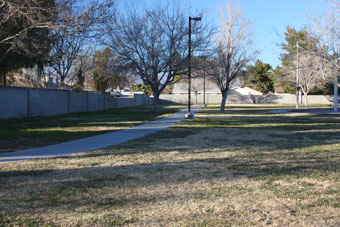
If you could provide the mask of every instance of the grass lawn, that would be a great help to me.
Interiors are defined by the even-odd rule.
[[[154,114],[153,110],[153,106],[134,107],[130,108],[106,110],[106,111],[82,113],[78,113],[48,117],[38,117],[26,119],[0,120],[0,153],[9,152],[59,143],[110,132],[135,126],[139,124],[172,114],[185,107],[184,105],[163,105],[160,114]]]
[[[199,110],[194,120],[185,120],[163,131],[132,141],[92,152],[76,154],[57,158],[6,163],[0,163],[0,226],[172,226],[340,226],[340,115],[320,115],[296,113],[292,114],[268,114],[269,110],[287,107],[269,105],[227,106],[225,113],[218,112],[218,105]]]

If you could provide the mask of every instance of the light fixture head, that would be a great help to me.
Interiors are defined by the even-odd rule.
[[[190,20],[199,21],[201,21],[201,17],[192,17],[194,18],[190,17]]]

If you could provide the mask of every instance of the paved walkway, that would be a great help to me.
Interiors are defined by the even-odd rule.
[[[5,153],[0,154],[0,162],[4,162],[24,160],[33,159],[44,158],[48,158],[82,152],[94,150],[103,148],[108,146],[115,145],[131,140],[139,138],[162,130],[184,119],[185,114],[187,113],[187,109],[182,109],[182,110],[169,117],[158,119],[154,121],[148,122],[135,127],[130,128],[123,130],[113,132],[95,136],[85,138],[69,142],[66,142],[54,145],[36,148],[13,152]],[[194,112],[202,106],[192,106],[192,112]]]

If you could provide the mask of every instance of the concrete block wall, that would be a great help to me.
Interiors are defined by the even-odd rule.
[[[25,88],[18,88],[14,89],[10,87],[1,87],[0,92],[0,118],[4,119],[11,118],[21,118],[28,117],[27,112],[28,114],[28,105],[29,93],[29,89]]]
[[[259,96],[254,96],[255,103],[264,104],[290,104],[295,105],[296,103],[296,96],[292,94],[267,94],[269,95]],[[328,105],[333,103],[334,96],[318,95],[309,95],[308,94],[307,99],[308,104],[326,104]],[[302,100],[303,104],[305,100],[304,96],[303,95]]]
[[[182,94],[184,95],[161,95],[159,99],[164,100],[179,103],[187,103],[188,101],[188,95]],[[244,96],[229,95],[227,98],[227,103],[252,103],[250,97]],[[210,103],[211,104],[216,103],[220,103],[222,99],[222,96],[218,94],[206,94],[205,99],[206,103]],[[198,95],[192,94],[191,97],[191,103],[199,103],[203,103],[204,98],[203,95],[199,94]]]
[[[31,88],[6,87],[0,86],[0,119],[18,118],[22,118],[40,116],[48,116],[72,113],[77,112],[97,111],[116,108],[122,108],[145,105],[152,105],[152,98],[144,94],[135,94],[134,97],[111,97],[109,93],[91,92],[79,92],[68,90],[63,90]]]
[[[116,98],[113,98],[109,95],[111,94],[104,93],[105,97],[105,107],[106,111],[108,109],[118,108],[116,106]]]
[[[227,98],[227,103],[240,104],[288,104],[295,105],[296,101],[296,96],[291,94],[270,94],[266,95],[259,96],[241,95],[229,95]],[[333,96],[317,95],[308,95],[308,104],[333,104]],[[160,95],[160,99],[164,101],[169,101],[177,103],[188,103],[188,94],[182,94],[180,95]],[[220,94],[206,94],[205,101],[206,99],[206,103],[211,104],[221,103],[222,97]],[[198,103],[203,103],[203,95],[199,94],[196,98],[195,94],[191,94],[191,103],[195,103],[196,99]],[[302,97],[303,102],[305,97]]]
[[[145,93],[142,98],[143,100],[142,101],[143,105],[149,105],[148,100],[149,100],[147,95]]]
[[[67,101],[68,99],[68,91],[60,90],[54,90],[54,92],[50,92],[49,90],[39,89],[29,89],[29,111],[28,116],[30,117],[41,116],[50,116],[54,115],[67,114],[68,112],[68,108],[69,106]]]
[[[318,103],[333,104],[334,102],[334,96],[318,95],[314,95],[316,96],[308,96],[308,103],[311,104],[320,104]],[[303,100],[305,99],[303,98],[302,98]]]
[[[143,105],[143,94],[134,94],[135,105],[139,106],[142,105]]]
[[[126,102],[127,98],[121,97],[120,97],[116,99],[117,104],[116,102],[116,108],[126,108],[127,106],[127,100]]]
[[[88,97],[88,102],[87,111],[91,112],[93,111],[97,111],[104,110],[105,104],[104,93],[96,92],[89,92],[87,93]]]
[[[87,106],[86,104],[87,100],[87,93],[85,92],[70,91],[68,92],[69,96],[69,113],[80,112],[86,112]]]
[[[127,107],[131,107],[135,106],[135,100],[132,98],[128,98],[127,97],[126,102]]]

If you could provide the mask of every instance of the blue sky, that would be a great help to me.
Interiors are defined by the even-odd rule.
[[[266,63],[270,63],[274,67],[280,64],[279,56],[282,51],[276,44],[282,41],[286,27],[291,26],[299,29],[308,23],[306,14],[310,14],[315,11],[318,14],[323,13],[326,9],[326,0],[239,0],[233,2],[238,2],[241,6],[244,16],[253,22],[253,32],[255,37],[256,48],[259,52],[258,59]],[[193,11],[203,9],[207,11],[210,20],[217,17],[217,5],[224,1],[218,0],[183,0],[193,8]],[[144,0],[147,5],[151,5],[161,2],[168,2],[165,0]]]

